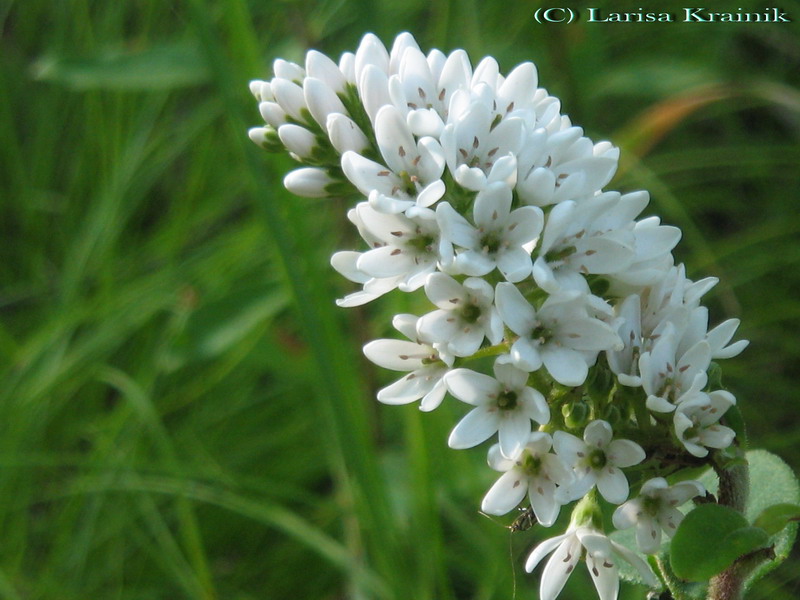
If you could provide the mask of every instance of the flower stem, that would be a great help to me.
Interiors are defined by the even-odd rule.
[[[708,591],[708,600],[739,600],[743,598],[744,588],[744,579],[764,558],[747,556],[741,557],[721,573],[711,579]],[[726,467],[718,466],[715,462],[714,467],[719,479],[718,503],[728,506],[744,514],[749,488],[749,468],[747,462],[738,462]]]

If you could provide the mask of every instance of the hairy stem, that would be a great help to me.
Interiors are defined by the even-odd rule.
[[[708,591],[708,600],[741,600],[744,592],[744,580],[756,565],[765,558],[746,555],[739,559],[721,573],[711,579]],[[749,488],[749,468],[746,462],[732,465],[728,467],[714,467],[719,479],[718,502],[744,514]]]

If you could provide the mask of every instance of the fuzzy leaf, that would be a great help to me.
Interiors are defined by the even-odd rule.
[[[788,503],[780,503],[769,507],[762,511],[760,515],[754,520],[754,525],[763,529],[770,535],[774,535],[780,531],[790,523],[800,521],[800,505]]]
[[[715,504],[706,504],[696,508],[688,514],[679,527],[672,541],[670,552],[670,559],[672,567],[677,576],[688,581],[706,581],[726,568],[739,557],[766,544],[768,536],[763,530],[750,526],[744,516],[731,508]],[[716,540],[713,551],[709,550],[709,540]]]

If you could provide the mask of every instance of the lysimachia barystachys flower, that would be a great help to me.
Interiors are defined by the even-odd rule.
[[[635,526],[637,545],[640,551],[646,554],[653,554],[659,551],[661,544],[661,531],[666,532],[669,537],[673,536],[684,515],[677,508],[693,498],[705,494],[705,489],[701,483],[693,480],[685,481],[670,486],[664,478],[658,477],[649,480],[643,484],[638,497],[623,504],[616,509],[613,515],[613,525],[619,529],[626,529]]]
[[[701,298],[717,284],[715,277],[692,281],[671,254],[682,233],[646,212],[650,196],[644,190],[625,193],[607,189],[617,169],[619,150],[609,141],[594,142],[562,112],[561,102],[539,86],[537,67],[528,61],[505,74],[491,56],[472,64],[465,50],[424,52],[410,34],[402,33],[388,49],[374,34],[365,35],[357,49],[334,60],[312,49],[302,65],[276,59],[273,79],[249,84],[264,123],[249,130],[250,139],[268,151],[286,150],[300,165],[283,179],[287,189],[300,196],[355,198],[347,214],[363,243],[334,253],[331,266],[358,287],[336,302],[347,307],[363,305],[391,292],[414,293],[414,315],[398,314],[392,323],[404,338],[369,341],[363,351],[372,362],[403,375],[376,393],[385,404],[419,403],[419,408],[429,412],[451,397],[473,407],[451,430],[448,445],[459,450],[498,440],[489,451],[489,466],[502,474],[483,499],[482,510],[497,516],[528,505],[542,526],[554,526],[562,509],[573,506],[569,530],[536,546],[525,567],[530,571],[551,551],[541,579],[541,598],[555,599],[578,561],[585,560],[601,600],[616,599],[619,583],[618,559],[629,561],[653,589],[660,584],[641,558],[606,535],[599,496],[616,508],[612,522],[619,527],[636,527],[641,551],[654,551],[664,530],[671,536],[682,515],[676,508],[701,491],[692,482],[676,483],[682,469],[703,460],[723,461],[736,436],[724,417],[736,398],[721,387],[716,361],[738,355],[748,342],[732,341],[740,321],[731,318],[714,327]]]
[[[533,571],[545,556],[552,553],[542,573],[540,587],[540,600],[554,600],[560,593],[580,559],[584,558],[596,589],[601,600],[612,600],[618,597],[619,585],[619,573],[618,560],[621,559],[631,564],[638,572],[646,584],[655,589],[660,583],[646,562],[629,549],[607,537],[602,531],[591,526],[583,525],[576,526],[571,524],[566,533],[541,542],[528,557],[524,569],[529,572]]]
[[[475,407],[458,423],[451,433],[448,442],[451,448],[469,448],[479,444],[498,432],[500,450],[505,457],[516,457],[522,450],[531,435],[531,420],[543,425],[550,421],[549,407],[541,393],[526,385],[528,377],[527,372],[518,369],[512,365],[495,362],[493,377],[467,369],[456,369],[445,374],[445,381],[448,389],[454,397]]]
[[[491,488],[483,499],[481,510],[487,514],[496,515],[506,514],[518,505],[527,497],[538,522],[545,527],[551,526],[558,516],[561,506],[560,498],[557,494],[557,487],[566,485],[573,480],[572,472],[559,456],[551,452],[552,440],[548,434],[536,431],[530,434],[528,441],[515,458],[509,458],[503,453],[499,444],[492,446],[488,454],[488,463],[491,468],[504,473]]]

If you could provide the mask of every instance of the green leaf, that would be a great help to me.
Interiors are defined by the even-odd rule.
[[[747,519],[754,523],[766,509],[777,504],[791,504],[800,505],[800,484],[791,468],[779,457],[764,450],[757,450],[746,453],[750,466],[750,495],[746,512]],[[769,543],[774,546],[775,559],[764,563],[754,570],[745,583],[746,590],[750,588],[756,581],[775,568],[788,557],[795,540],[798,526],[796,522],[792,522],[772,536]]]
[[[715,504],[706,504],[696,508],[685,517],[673,538],[670,550],[670,559],[672,567],[677,576],[688,581],[706,581],[732,564],[737,558],[766,544],[768,536],[763,530],[750,526],[744,516],[731,508]],[[713,552],[709,547],[710,542],[714,543]]]
[[[776,534],[789,524],[800,520],[800,505],[788,503],[780,503],[767,508],[754,520],[754,525],[763,529],[770,535]]]
[[[34,63],[32,68],[34,77],[41,80],[58,83],[77,90],[100,89],[127,90],[160,90],[173,89],[207,82],[210,77],[207,67],[196,45],[178,42],[152,46],[136,51],[113,49],[89,57],[44,56]]]
[[[747,451],[746,455],[750,468],[750,489],[745,515],[748,521],[754,524],[764,511],[776,504],[800,504],[800,484],[790,467],[779,457],[764,450]],[[770,537],[768,544],[774,548],[775,559],[763,563],[754,570],[745,582],[745,588],[749,589],[755,582],[778,566],[788,557],[795,540],[798,524],[790,521],[785,527]],[[718,489],[718,480],[714,471],[710,470],[699,478],[710,492],[716,494]]]

